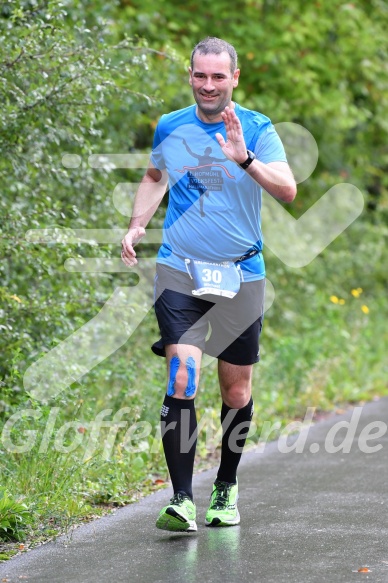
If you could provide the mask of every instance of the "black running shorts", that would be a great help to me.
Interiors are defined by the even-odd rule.
[[[234,298],[221,297],[213,295],[192,296],[193,287],[190,275],[161,264],[157,264],[155,282],[155,311],[161,335],[161,339],[152,345],[153,352],[160,356],[165,356],[165,345],[182,343],[196,346],[209,355],[236,365],[249,365],[259,361],[259,337],[261,332],[263,319],[265,279],[241,283],[240,290]]]

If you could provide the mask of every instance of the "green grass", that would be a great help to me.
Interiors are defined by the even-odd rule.
[[[43,405],[24,396],[14,405],[6,402],[13,386],[4,391],[4,422],[20,410],[30,410],[8,432],[4,432],[0,458],[1,482],[8,499],[8,515],[12,514],[12,504],[19,505],[19,517],[8,531],[1,531],[1,508],[0,513],[0,539],[25,540],[27,545],[70,531],[73,526],[122,505],[136,501],[139,497],[165,485],[168,475],[158,433],[160,407],[164,392],[165,362],[152,354],[149,348],[157,333],[155,317],[150,312],[136,332],[121,349],[48,405]],[[267,271],[276,293],[275,303],[266,314],[261,344],[261,363],[254,368],[253,389],[257,430],[250,443],[259,442],[261,429],[265,423],[278,423],[278,431],[293,419],[303,417],[308,406],[327,411],[387,394],[387,362],[384,347],[388,345],[386,281],[386,259],[381,250],[382,241],[386,244],[386,230],[362,223],[353,227],[305,269],[289,269],[267,253]],[[214,439],[219,423],[220,402],[215,363],[203,368],[196,404],[199,419],[206,419],[197,447],[197,469],[216,465],[219,452]],[[93,438],[93,424],[102,411],[104,420],[111,422],[116,414],[116,427],[101,427]],[[3,542],[3,559],[12,555],[18,545]],[[362,232],[363,253],[349,253]],[[24,452],[10,451],[10,445],[22,446],[31,442]],[[128,431],[135,423],[137,428],[131,436]],[[20,379],[21,373],[15,374],[14,384]]]

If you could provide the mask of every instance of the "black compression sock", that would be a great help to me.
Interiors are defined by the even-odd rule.
[[[218,480],[231,483],[236,483],[236,478],[237,468],[240,461],[243,449],[249,429],[250,424],[253,412],[253,402],[252,397],[247,405],[240,409],[231,409],[223,402],[221,413],[221,421],[223,428],[221,458],[220,465],[217,476]],[[243,424],[240,429],[235,429],[241,424]],[[230,437],[233,431],[232,439]]]
[[[194,399],[178,399],[165,395],[161,411],[161,432],[164,451],[174,491],[174,493],[186,493],[192,500],[192,479],[197,436],[197,423],[195,410]]]

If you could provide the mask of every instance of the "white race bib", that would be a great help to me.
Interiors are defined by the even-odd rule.
[[[206,294],[210,294],[232,298],[237,294],[240,288],[240,282],[243,280],[240,266],[231,261],[215,262],[208,262],[200,260],[190,259],[185,259],[186,267],[190,276],[193,280],[195,288],[191,293],[197,297]]]

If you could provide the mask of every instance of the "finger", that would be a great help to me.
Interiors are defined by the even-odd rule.
[[[233,125],[236,130],[242,132],[242,128],[240,120],[234,112],[233,111],[234,116],[232,120]]]
[[[237,118],[235,111],[229,107],[228,106],[224,109],[225,117],[229,120],[233,120],[236,116]]]
[[[136,253],[132,244],[126,241],[126,239],[125,238],[122,242],[122,252],[124,255],[126,257],[131,259],[132,257],[136,257]]]
[[[240,121],[236,113],[233,109],[227,108],[226,107],[223,113],[225,113],[225,118],[228,122],[234,126],[237,124],[239,126],[240,124],[241,126]]]
[[[134,250],[133,246],[125,241],[124,239],[122,242],[122,252],[123,252],[125,256],[136,256],[136,252]]]
[[[133,257],[129,257],[125,255],[123,251],[122,250],[121,256],[122,260],[126,266],[131,267],[137,264],[137,260]]]
[[[216,132],[215,136],[221,148],[225,145],[226,142],[225,141],[222,135],[223,134],[217,133]]]
[[[234,111],[235,110],[229,110],[227,118],[229,127],[234,130],[239,129],[241,126],[240,120],[239,119]]]
[[[136,261],[136,253],[129,251],[131,250],[127,251],[123,250],[122,253],[122,257],[123,257],[127,260],[131,262],[134,261]]]
[[[242,141],[243,141],[243,131],[240,123],[238,119],[237,120],[237,121],[234,120],[230,123],[228,136],[230,136],[230,139],[235,143]]]
[[[234,111],[229,111],[228,113],[224,112],[223,119],[226,131],[228,138],[229,138],[233,139],[234,137],[235,132],[238,131],[238,126],[236,126],[234,117],[233,116]]]
[[[230,126],[231,119],[230,116],[230,112],[229,112],[225,110],[221,113],[222,118],[226,127]]]

